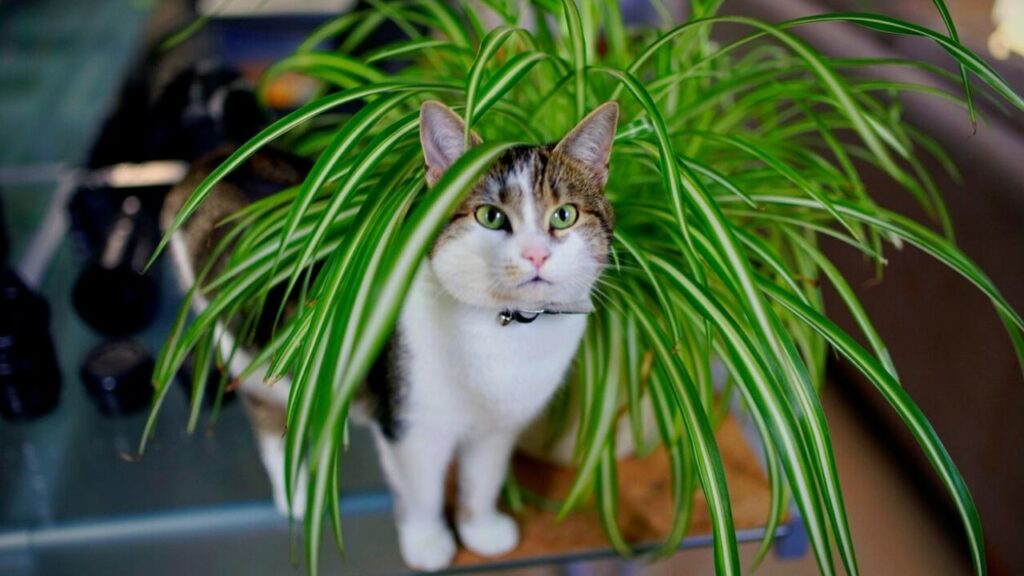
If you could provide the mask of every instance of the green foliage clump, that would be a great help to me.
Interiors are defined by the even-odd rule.
[[[644,28],[627,28],[615,1],[487,1],[504,24],[488,30],[469,1],[405,0],[342,16],[324,26],[267,73],[299,72],[323,81],[323,94],[269,126],[240,149],[197,188],[175,223],[181,225],[222,177],[275,139],[316,162],[304,183],[255,203],[233,217],[229,265],[218,275],[203,274],[192,293],[212,293],[208,309],[189,322],[186,303],[157,367],[158,407],[175,372],[193,348],[204,362],[216,359],[215,323],[253,316],[275,285],[301,292],[303,304],[246,371],[266,370],[270,381],[289,374],[293,383],[288,411],[287,476],[293,486],[304,457],[310,466],[305,535],[308,568],[316,572],[323,519],[328,509],[340,547],[337,480],[350,400],[391,331],[414,272],[450,213],[498,155],[513,143],[555,141],[598,103],[617,98],[622,110],[607,192],[618,216],[614,265],[605,273],[576,368],[583,421],[578,432],[579,473],[563,512],[592,492],[609,539],[622,553],[630,553],[615,522],[617,493],[613,429],[624,406],[640,439],[640,399],[649,396],[672,466],[676,521],[661,551],[675,551],[686,531],[693,492],[700,487],[711,511],[716,567],[720,574],[740,573],[737,545],[723,467],[713,432],[720,416],[735,397],[748,411],[762,440],[773,499],[762,556],[792,497],[803,519],[822,573],[832,575],[834,546],[848,573],[858,572],[820,395],[828,347],[862,371],[906,423],[949,491],[963,519],[977,573],[986,571],[980,523],[969,491],[929,423],[902,387],[885,347],[846,281],[820,250],[823,236],[845,242],[882,268],[886,245],[912,244],[954,269],[989,296],[1017,344],[1024,324],[982,272],[955,247],[945,206],[922,162],[923,155],[951,164],[930,137],[901,122],[900,93],[916,90],[960,102],[973,122],[976,112],[968,81],[972,75],[1019,110],[1024,103],[986,63],[959,43],[942,2],[935,2],[949,27],[944,33],[876,14],[826,14],[777,23],[717,14],[719,0],[693,1],[688,21]],[[882,32],[920,37],[944,47],[960,68],[959,76],[913,60],[826,57],[793,34],[796,28],[839,21]],[[461,113],[485,141],[465,154],[430,191],[424,185],[417,130],[418,105],[427,98],[443,100]],[[939,231],[878,206],[860,180],[863,169],[881,170],[918,201]],[[872,69],[910,66],[963,85],[963,98],[932,86],[877,80]],[[859,325],[866,347],[826,317],[819,281],[831,282]],[[385,22],[396,26],[406,38],[359,56],[361,44]],[[711,377],[712,358],[720,359],[730,375],[725,389],[716,392]],[[714,27],[727,27],[741,35],[723,44],[710,39]],[[530,31],[517,26],[518,9],[531,6]],[[350,104],[362,105],[352,114],[339,112]]]

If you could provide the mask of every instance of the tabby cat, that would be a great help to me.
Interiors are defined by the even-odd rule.
[[[373,430],[381,465],[392,492],[401,554],[411,568],[436,571],[450,564],[457,542],[443,515],[445,477],[452,461],[458,459],[455,531],[466,548],[485,556],[501,555],[518,545],[517,523],[495,507],[517,436],[536,418],[565,379],[585,328],[591,291],[608,260],[615,215],[603,192],[618,115],[618,104],[609,101],[592,112],[559,142],[549,145],[512,147],[497,160],[445,225],[419,269],[405,301],[394,334],[359,395],[356,410]],[[189,288],[224,230],[217,222],[252,199],[242,181],[220,183],[197,214],[173,236],[170,248],[181,285]],[[258,379],[241,385],[280,507],[284,507],[281,436],[287,388],[280,383],[271,390]],[[428,186],[433,186],[465,151],[464,123],[451,109],[431,100],[421,107],[420,130]],[[202,163],[166,200],[163,218],[166,227],[189,194],[216,162]],[[278,176],[282,186],[299,181],[303,175],[297,166],[273,155],[260,158],[265,172]],[[252,356],[237,353],[231,368],[236,374]],[[231,346],[230,327],[221,327],[223,346]],[[194,304],[200,309],[206,305],[200,297]],[[469,145],[480,143],[474,134]]]

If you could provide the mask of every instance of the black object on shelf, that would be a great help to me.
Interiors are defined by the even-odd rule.
[[[4,262],[0,271],[0,414],[8,420],[27,420],[47,414],[57,405],[60,393],[61,378],[49,329],[49,306],[45,300],[32,292]]]
[[[194,160],[227,143],[241,143],[247,141],[269,122],[269,118],[260,105],[252,87],[238,71],[213,61],[203,61],[181,72],[162,90],[151,111],[148,144],[160,158],[178,158]]]
[[[154,364],[153,358],[140,343],[130,340],[118,340],[102,343],[89,352],[81,365],[80,376],[90,396],[96,403],[101,412],[110,415],[130,414],[139,410],[148,405],[152,397],[153,391],[151,380]]]
[[[226,144],[241,144],[254,135],[271,120],[259,103],[252,85],[235,68],[204,58],[184,69],[171,72],[174,66],[164,64],[155,53],[152,60],[147,60],[132,74],[121,95],[119,108],[106,122],[99,138],[90,153],[89,166],[95,168],[119,163],[174,159],[192,161]],[[169,81],[158,80],[156,76],[167,76]]]
[[[45,300],[29,290],[13,271],[5,265],[0,274],[0,414],[10,420],[28,420],[48,413],[57,405],[60,393],[61,378],[49,329],[49,307]]]
[[[98,332],[110,336],[125,336],[141,330],[153,319],[158,302],[159,290],[152,273],[145,273],[145,265],[159,237],[153,215],[143,208],[142,196],[106,187],[80,189],[72,201],[72,214],[76,237],[89,255],[89,262],[76,281],[72,295],[73,304],[80,317]]]

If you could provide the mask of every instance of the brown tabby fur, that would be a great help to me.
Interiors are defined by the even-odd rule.
[[[611,205],[606,198],[600,181],[583,163],[557,151],[556,143],[543,146],[519,146],[511,148],[501,156],[483,179],[457,209],[432,248],[431,255],[435,253],[447,242],[457,237],[463,231],[477,225],[474,213],[479,206],[487,204],[496,206],[508,214],[519,214],[523,199],[521,189],[505,185],[511,173],[528,170],[537,217],[541,221],[555,208],[564,204],[574,204],[580,216],[572,231],[583,235],[593,249],[594,254],[607,258],[615,218]],[[550,234],[557,240],[569,231],[551,229]]]

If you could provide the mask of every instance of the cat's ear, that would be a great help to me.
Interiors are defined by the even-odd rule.
[[[608,163],[616,130],[619,112],[618,104],[614,100],[603,104],[589,114],[555,146],[555,152],[571,157],[581,162],[592,171],[600,185],[604,186],[608,177]]]
[[[433,186],[453,163],[465,153],[464,139],[465,123],[457,114],[440,102],[434,101],[427,101],[422,104],[420,114],[420,137],[426,165],[426,178],[429,186]],[[481,141],[476,134],[470,133],[470,146],[478,145]]]

